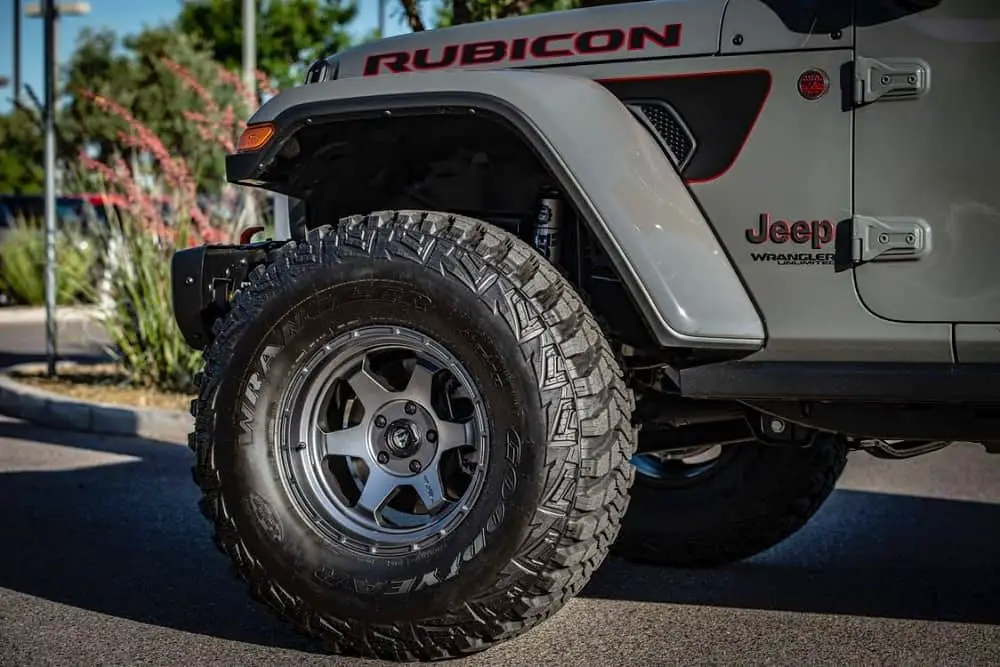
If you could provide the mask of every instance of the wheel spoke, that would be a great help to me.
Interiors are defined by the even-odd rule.
[[[348,382],[367,412],[375,409],[390,400],[390,392],[371,372],[366,358],[360,370],[349,378]]]
[[[461,423],[439,421],[437,425],[439,429],[438,434],[438,449],[444,451],[457,448],[466,445],[470,445],[475,443],[470,442],[466,425]]]
[[[345,429],[331,432],[321,431],[321,436],[323,440],[323,451],[325,456],[347,456],[361,458],[366,458],[366,448],[365,429],[359,425]]]
[[[412,478],[411,483],[426,508],[429,510],[438,505],[444,498],[444,491],[442,482],[438,468],[433,466]]]
[[[389,497],[398,486],[398,479],[375,466],[372,466],[366,482],[359,499],[357,505],[377,515]]]
[[[423,366],[418,361],[414,365],[413,371],[407,385],[405,392],[407,398],[428,407],[432,404],[432,382],[435,372]]]

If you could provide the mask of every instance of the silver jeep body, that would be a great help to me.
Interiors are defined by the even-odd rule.
[[[175,318],[188,343],[206,350],[191,438],[201,504],[235,570],[277,614],[336,649],[384,659],[440,659],[473,653],[533,627],[578,592],[611,549],[631,560],[677,567],[717,566],[759,554],[802,528],[831,494],[852,450],[892,459],[918,456],[966,440],[1000,454],[1000,263],[992,259],[1000,234],[1000,86],[1000,4],[993,0],[649,0],[469,25],[381,40],[315,62],[302,85],[280,93],[257,110],[226,165],[229,181],[281,194],[291,202],[276,239],[178,250],[171,266]]]
[[[314,64],[305,84],[264,103],[250,123],[276,122],[285,142],[303,125],[368,113],[385,117],[482,111],[501,118],[532,147],[603,246],[656,344],[665,348],[733,350],[743,356],[736,367],[685,370],[688,395],[779,397],[813,386],[816,398],[850,398],[982,399],[992,394],[985,364],[971,371],[978,379],[959,378],[954,369],[1000,361],[1000,264],[992,260],[1000,237],[1000,128],[993,111],[999,104],[1000,4],[986,0],[825,2],[772,0],[651,0],[476,24],[394,37],[351,49]],[[230,156],[229,179],[308,198],[279,177],[280,147],[259,154]],[[889,362],[899,385],[913,386],[933,366],[941,377],[913,396],[878,379]],[[745,378],[751,368],[763,373],[741,389],[731,370]],[[776,377],[776,362],[794,375]],[[948,381],[967,387],[957,396]],[[844,363],[855,379],[845,384]]]

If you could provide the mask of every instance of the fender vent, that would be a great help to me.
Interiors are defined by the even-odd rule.
[[[673,108],[663,101],[628,101],[627,105],[637,117],[642,122],[652,131],[671,158],[678,170],[682,171],[687,165],[693,156],[696,146],[696,142],[693,135]]]

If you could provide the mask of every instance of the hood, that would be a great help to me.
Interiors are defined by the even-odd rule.
[[[714,54],[718,51],[720,31],[726,0],[649,0],[490,21],[402,35],[351,48],[318,63],[310,71],[308,81],[363,76],[375,76],[451,68],[474,69],[529,68],[584,63]]]

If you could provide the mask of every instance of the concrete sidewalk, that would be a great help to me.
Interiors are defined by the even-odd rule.
[[[45,322],[46,312],[44,307],[24,306],[8,306],[0,308],[0,326],[7,324],[41,324]],[[56,318],[59,323],[74,322],[81,322],[95,320],[99,313],[98,308],[93,306],[62,306],[56,308]]]
[[[0,312],[0,368],[22,363],[45,361],[45,308],[1,307]],[[82,362],[99,362],[108,360],[108,354],[105,348],[111,342],[104,327],[92,310],[76,308],[58,308],[57,313],[57,351],[61,359]]]

